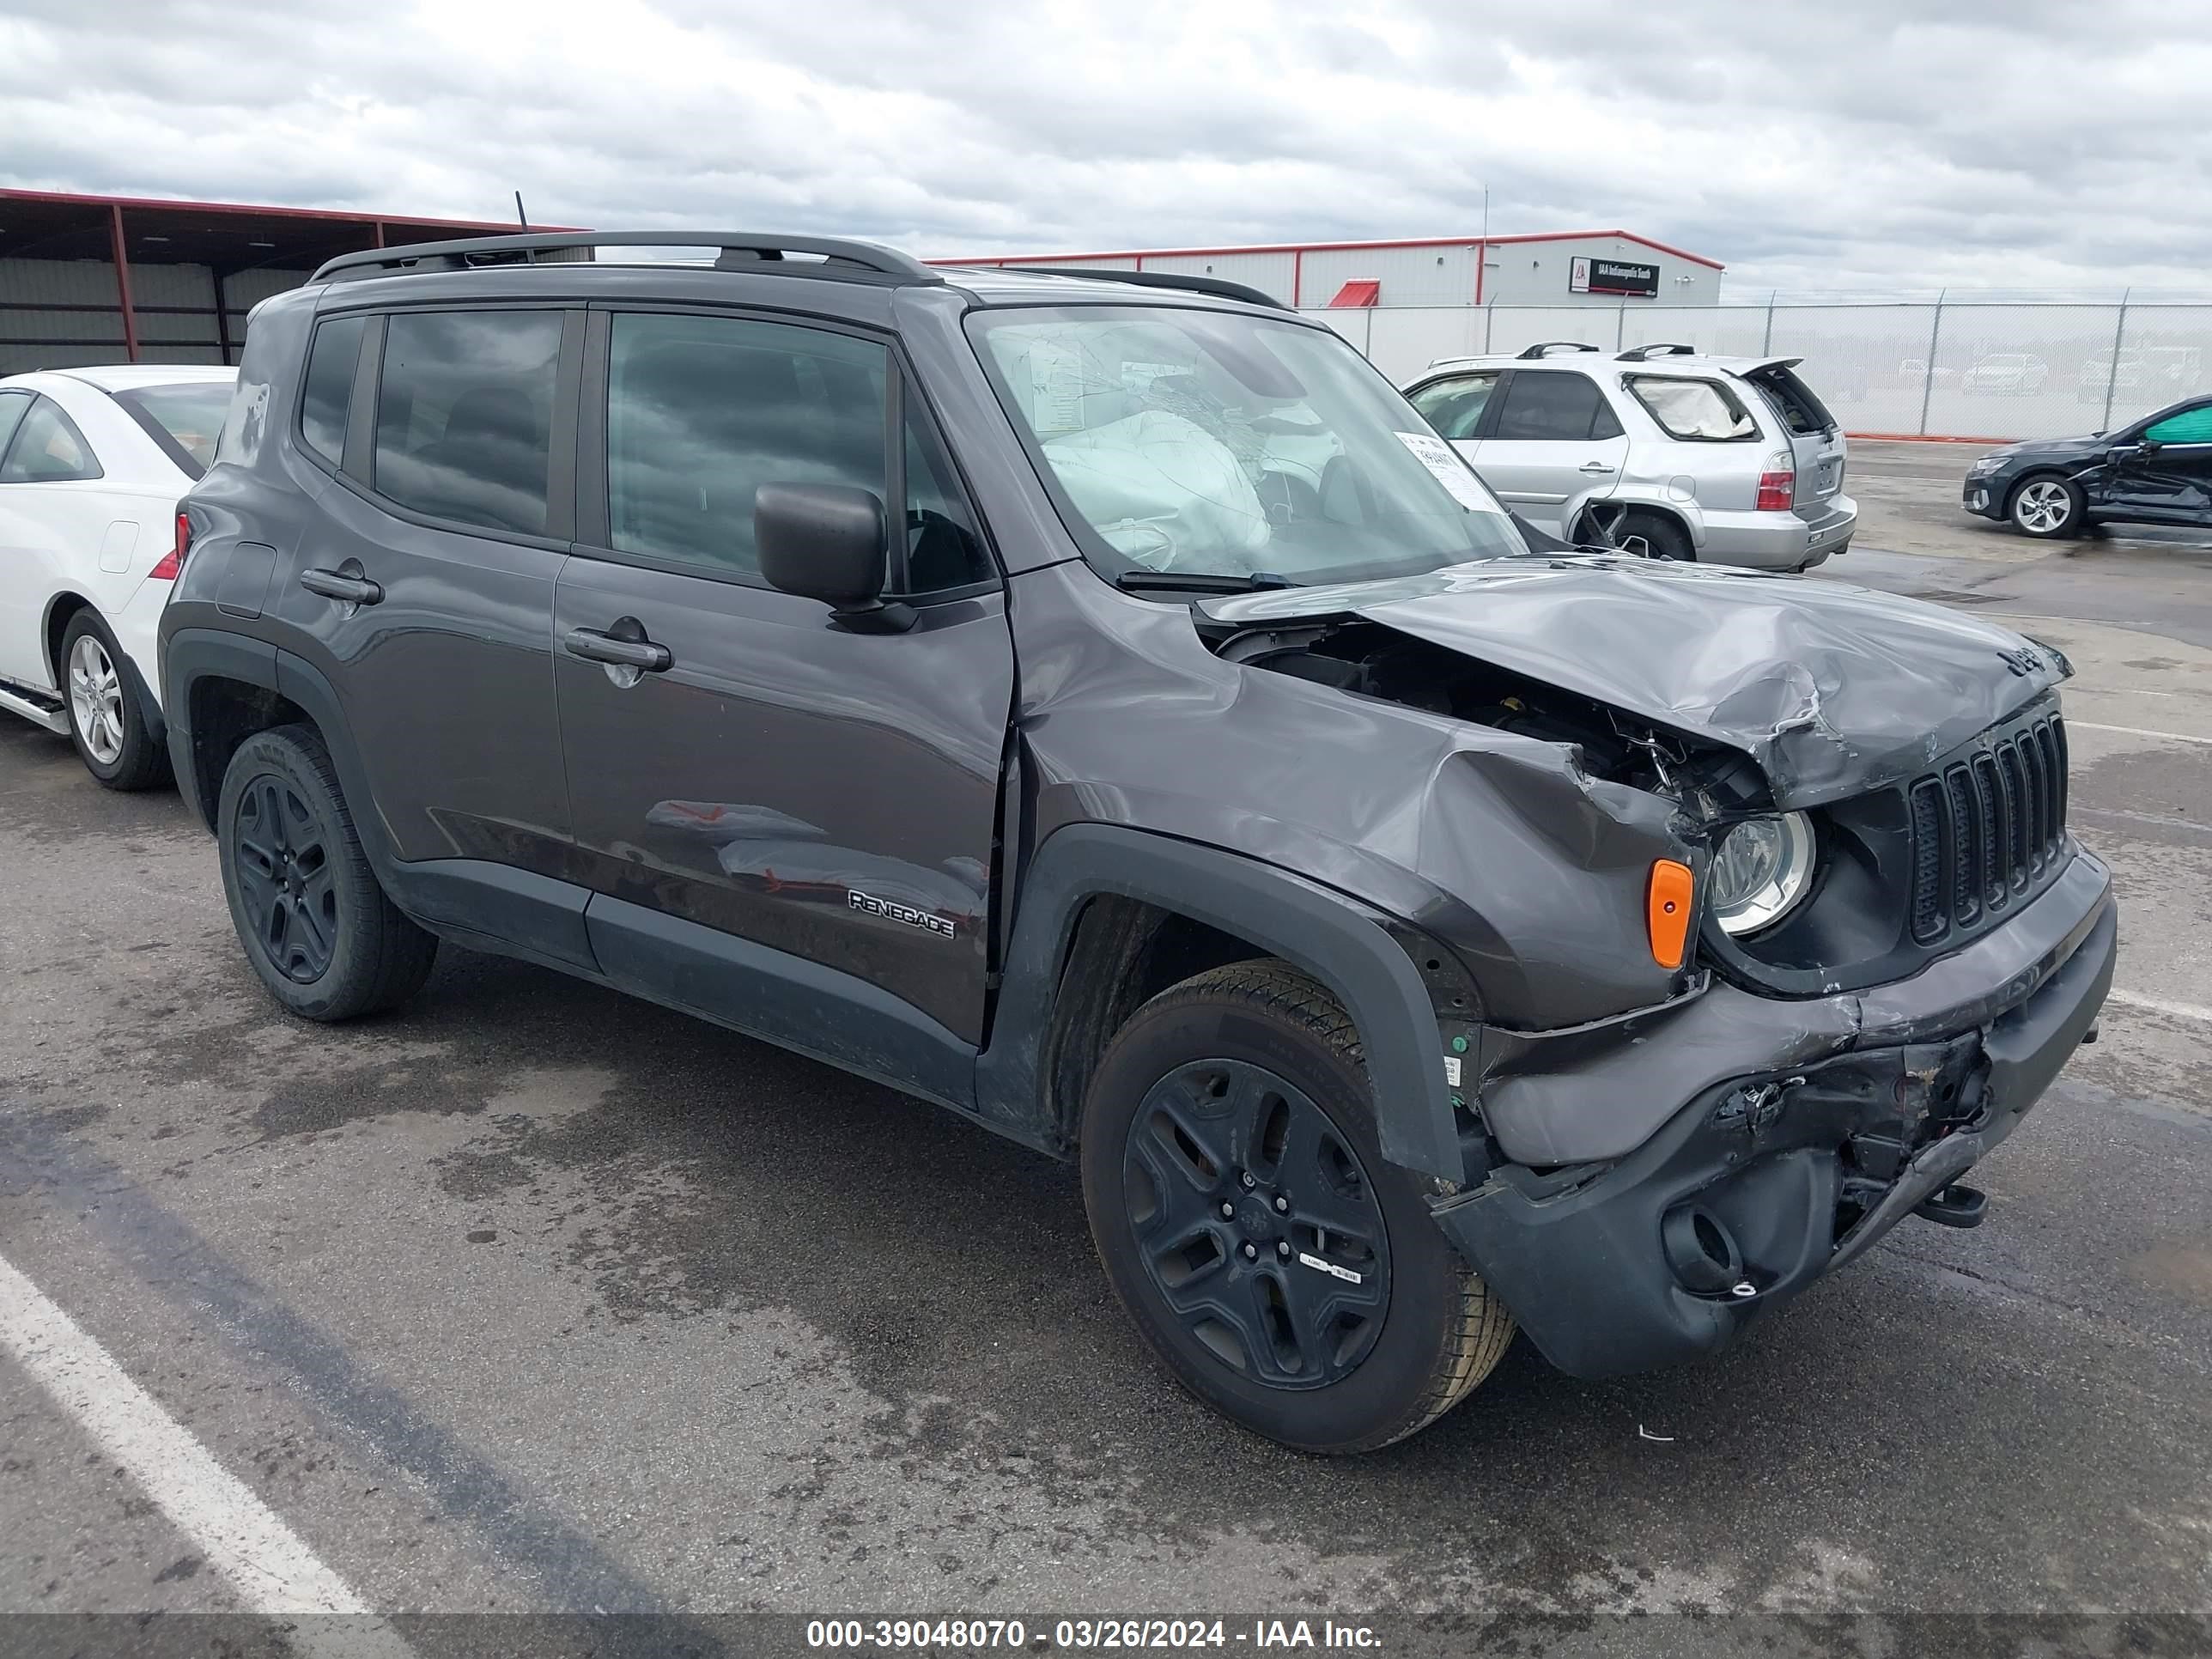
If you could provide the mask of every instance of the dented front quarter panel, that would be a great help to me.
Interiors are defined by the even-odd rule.
[[[2063,655],[1997,625],[1923,603],[1836,582],[1603,554],[1560,554],[1482,560],[1395,581],[1266,592],[1207,601],[1201,609],[1214,620],[1251,626],[1333,615],[1359,617],[1749,754],[1765,775],[1777,805],[1806,808],[1904,781],[2071,674]]]
[[[1215,846],[1291,870],[1407,921],[1452,949],[1475,976],[1486,1019],[1507,1025],[1559,1026],[1669,1000],[1693,981],[1653,961],[1645,929],[1645,889],[1655,858],[1698,859],[1668,801],[1582,773],[1570,748],[1221,660],[1205,646],[1187,609],[1122,595],[1078,562],[1027,573],[1013,582],[1012,604],[1023,671],[1016,725],[1029,821],[1037,844],[1069,823],[1115,823]]]

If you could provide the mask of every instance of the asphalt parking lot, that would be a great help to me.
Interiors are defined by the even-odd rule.
[[[94,787],[62,740],[0,720],[0,1252],[372,1607],[392,1613],[506,1612],[1087,1616],[1139,1612],[1375,1620],[1399,1651],[1603,1638],[1610,1613],[2212,1614],[2212,550],[2176,535],[2031,544],[1955,511],[1964,448],[1863,445],[1853,451],[1859,539],[1826,573],[2004,617],[2069,653],[2075,832],[2112,866],[2124,901],[2123,963],[2101,1034],[1983,1172],[1991,1218],[1972,1233],[1914,1223],[1717,1358],[1665,1375],[1592,1385],[1557,1376],[1522,1343],[1469,1402],[1416,1440],[1362,1461],[1315,1462],[1231,1431],[1171,1389],[1125,1325],[1091,1254],[1073,1171],[844,1074],[532,967],[448,949],[427,992],[400,1015],[331,1030],[281,1018],[252,980],[230,933],[210,843],[170,793],[117,797]],[[234,1604],[198,1548],[11,1358],[0,1358],[0,1613],[222,1612]],[[1821,1652],[1999,1651],[1973,1634],[1811,1624],[1789,1638]],[[2051,1651],[2105,1651],[2125,1629],[2090,1622]],[[425,1654],[464,1641],[453,1626],[400,1627]]]

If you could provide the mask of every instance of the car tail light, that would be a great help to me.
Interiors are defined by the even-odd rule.
[[[188,514],[180,510],[175,515],[173,547],[149,573],[149,579],[175,580],[180,574],[182,565],[188,551],[191,536],[191,527]]]
[[[1769,456],[1758,482],[1755,511],[1788,511],[1793,507],[1796,474],[1793,458],[1784,451]]]

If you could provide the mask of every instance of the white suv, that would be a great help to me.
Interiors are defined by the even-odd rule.
[[[1650,344],[1609,356],[1585,343],[1555,342],[1532,346],[1517,356],[1440,359],[1404,388],[1413,404],[1470,461],[1495,493],[1523,518],[1570,542],[1638,544],[1650,556],[1798,571],[1845,550],[1856,525],[1856,502],[1842,493],[1847,446],[1832,415],[1793,370],[1799,359],[1699,356],[1685,345]]]

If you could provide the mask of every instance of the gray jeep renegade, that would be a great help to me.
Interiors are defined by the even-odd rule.
[[[1518,1325],[1556,1366],[1589,1378],[1650,1368],[1714,1350],[1910,1216],[1969,1227],[1985,1202],[1964,1180],[2092,1032],[2117,951],[2108,872],[2069,836],[2058,653],[1984,622],[1842,586],[1570,548],[1519,523],[1387,382],[1336,335],[1231,283],[1143,274],[937,270],[857,242],[666,232],[491,239],[346,255],[257,311],[217,460],[181,506],[182,572],[160,632],[174,770],[209,826],[246,956],[285,1008],[324,1021],[392,1008],[423,984],[438,939],[527,959],[684,1010],[883,1082],[1079,1165],[1106,1278],[1180,1382],[1239,1424],[1315,1452],[1377,1448],[1439,1417],[1491,1370]],[[675,240],[708,259],[634,262]]]

